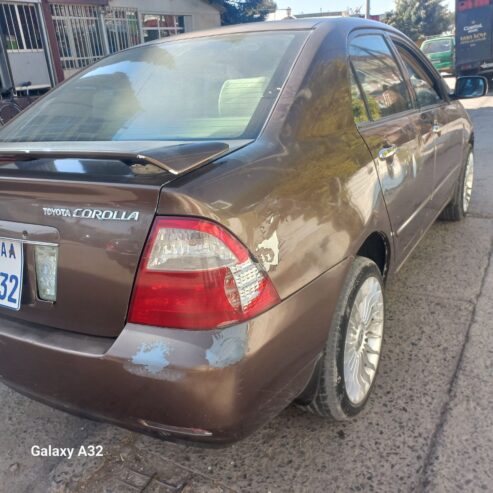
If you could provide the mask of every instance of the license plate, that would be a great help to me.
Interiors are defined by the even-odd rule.
[[[18,241],[5,239],[0,239],[0,307],[4,307],[15,310],[20,310],[22,288],[23,270],[23,254],[22,243]]]

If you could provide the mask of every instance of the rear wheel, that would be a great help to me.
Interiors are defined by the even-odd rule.
[[[452,200],[449,203],[442,212],[439,219],[450,221],[459,221],[463,219],[469,210],[472,193],[474,176],[474,159],[472,149],[470,149],[467,155],[465,166],[464,166],[456,186]]]
[[[379,364],[384,328],[384,299],[382,275],[376,264],[370,260],[362,257],[357,257],[351,267],[342,290],[318,371],[316,387],[311,401],[305,405],[307,409],[323,417],[331,417],[337,420],[344,420],[356,415],[363,409],[373,388]]]

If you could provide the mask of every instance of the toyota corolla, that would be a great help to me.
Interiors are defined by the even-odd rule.
[[[398,271],[435,219],[461,220],[469,209],[473,182],[473,127],[458,98],[482,96],[488,88],[482,77],[458,78],[455,91],[450,91],[426,57],[402,33],[382,24],[351,17],[249,24],[180,36],[116,53],[81,72],[23,112],[0,131],[0,375],[3,381],[21,392],[62,409],[166,437],[214,443],[230,443],[246,435],[294,401],[314,413],[343,420],[361,412],[376,382],[385,324],[384,282]]]

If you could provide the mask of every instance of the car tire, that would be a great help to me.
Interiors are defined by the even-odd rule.
[[[383,287],[383,280],[380,270],[374,262],[366,258],[356,257],[347,276],[337,305],[324,351],[316,370],[314,391],[310,402],[305,402],[303,407],[320,416],[340,420],[346,420],[360,413],[363,409],[373,388],[378,370],[385,318]],[[374,297],[374,305],[366,321],[366,325],[361,325],[360,331],[376,327],[375,323],[381,324],[380,333],[371,338],[371,346],[372,354],[366,356],[372,359],[368,362],[373,368],[365,367],[365,358],[358,360],[371,374],[371,381],[364,384],[369,386],[356,400],[354,389],[354,378],[351,377],[350,366],[351,360],[356,366],[356,360],[352,358],[356,353],[350,351],[352,341],[370,346],[368,339],[361,340],[361,336],[355,341],[354,322],[360,309],[361,299],[365,300],[368,293]],[[381,317],[381,321],[376,320]]]
[[[439,217],[441,220],[450,221],[459,221],[463,219],[467,213],[469,209],[472,191],[474,174],[474,158],[472,148],[470,147],[466,156],[466,160],[456,185],[452,199],[444,209]]]

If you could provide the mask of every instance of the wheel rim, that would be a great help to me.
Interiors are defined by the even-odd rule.
[[[474,160],[473,155],[474,154],[470,153],[467,160],[465,174],[463,192],[463,210],[465,214],[468,211],[471,199],[472,193],[474,173]]]
[[[375,277],[370,277],[364,281],[357,293],[350,313],[344,348],[344,380],[347,396],[352,404],[357,405],[364,401],[369,391],[375,377],[380,357],[384,323],[384,304],[382,288],[379,280]]]

